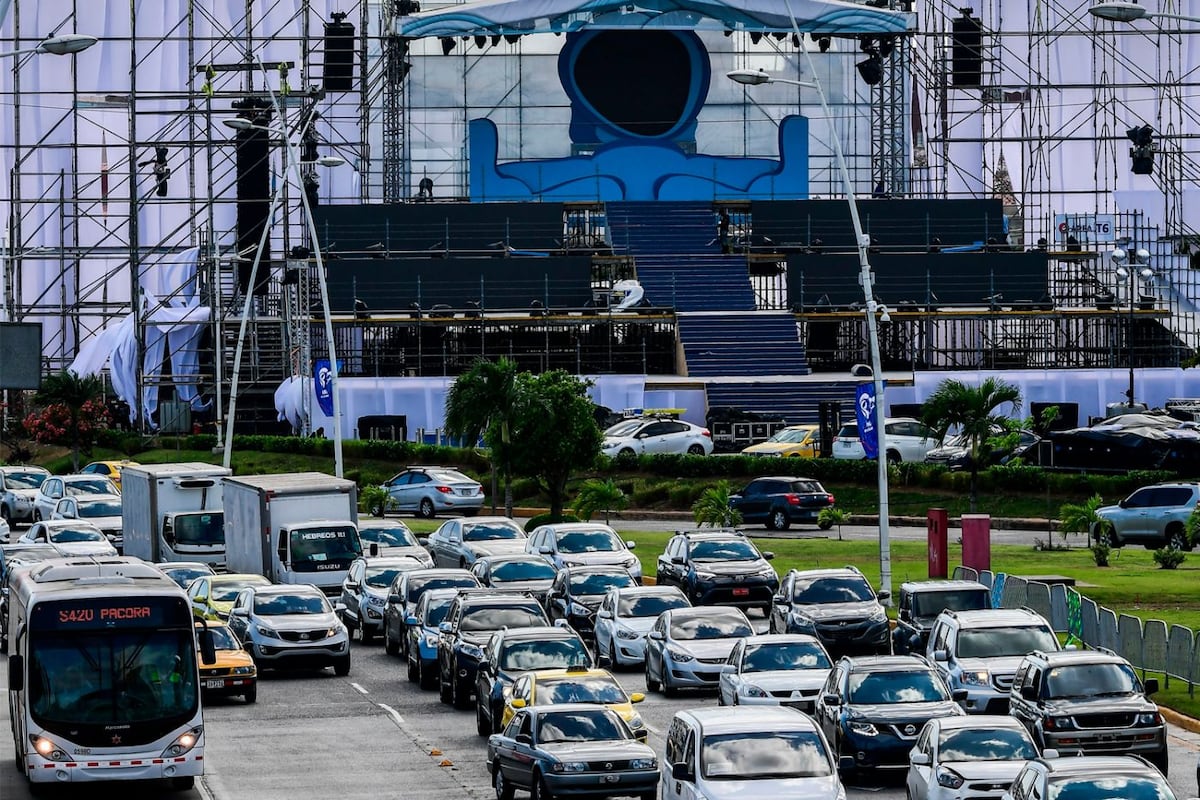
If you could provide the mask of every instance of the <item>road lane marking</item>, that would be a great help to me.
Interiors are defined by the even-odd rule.
[[[369,694],[368,690],[359,684],[351,681],[350,685],[362,694],[365,695]]]
[[[407,724],[402,715],[395,709],[385,704],[379,703],[377,705],[390,715],[399,727],[407,733],[409,732],[407,726]]]

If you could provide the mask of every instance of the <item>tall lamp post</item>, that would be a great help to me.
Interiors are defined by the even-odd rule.
[[[1135,304],[1140,296],[1139,279],[1148,280],[1156,274],[1149,265],[1150,254],[1147,250],[1139,248],[1132,256],[1123,249],[1118,248],[1112,252],[1110,258],[1115,266],[1114,272],[1122,280],[1128,280],[1129,308],[1126,338],[1129,372],[1128,376],[1127,405],[1131,409],[1135,406],[1134,321]]]
[[[0,57],[8,57],[31,53],[58,55],[66,55],[78,53],[89,48],[98,42],[97,37],[81,34],[66,34],[46,38],[34,47],[8,51],[0,53]]]
[[[332,398],[335,475],[340,478],[343,474],[342,434],[337,362],[326,277],[315,224],[306,192],[302,190],[299,194],[315,260],[322,305],[322,310],[330,364],[330,389]],[[249,283],[244,300],[229,401],[224,466],[230,468],[239,372],[247,322],[250,312],[252,294],[269,230],[266,226],[256,250]],[[323,157],[314,162],[302,162],[288,131],[257,124],[246,118],[222,119],[224,125],[235,130],[257,130],[280,135],[287,151],[288,168],[295,170],[297,183],[303,188],[302,166],[314,163],[329,167],[342,165],[345,160],[335,157]],[[281,197],[280,187],[276,189],[267,218],[272,218]]]
[[[863,231],[852,181],[844,156],[840,140],[832,123],[833,118],[824,92],[819,82],[808,82],[777,77],[762,70],[735,70],[727,73],[727,78],[744,85],[758,85],[776,83],[812,88],[817,91],[823,112],[830,125],[830,140],[848,204],[858,253],[860,271],[859,280],[864,293],[868,346],[875,398],[874,415],[878,443],[877,474],[879,501],[880,590],[890,596],[892,579],[890,547],[888,483],[888,465],[886,444],[882,370],[876,313],[887,314],[887,309],[876,301],[873,292],[873,278],[869,261],[869,238]],[[805,37],[797,29],[796,34],[806,58],[810,75],[816,75]]]
[[[1103,2],[1092,5],[1088,10],[1091,15],[1107,21],[1130,23],[1139,19],[1168,19],[1200,23],[1200,16],[1195,16],[1151,11],[1137,3],[1119,0],[1112,2]]]

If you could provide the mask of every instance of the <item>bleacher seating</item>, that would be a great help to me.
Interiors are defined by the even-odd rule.
[[[678,315],[678,331],[682,343],[689,376],[792,375],[806,375],[811,372],[805,356],[805,348],[798,338],[795,317],[784,313],[754,312],[713,314],[682,313]]]

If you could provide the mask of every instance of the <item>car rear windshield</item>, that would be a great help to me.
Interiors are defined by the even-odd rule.
[[[692,561],[737,561],[758,560],[760,556],[752,544],[744,540],[737,539],[724,541],[702,541],[692,544],[689,551]]]
[[[523,671],[564,668],[577,665],[591,663],[591,658],[582,642],[577,638],[544,641],[524,641],[508,643],[503,649],[500,659],[499,669],[514,671]]]
[[[242,648],[232,633],[228,628],[221,626],[211,626],[207,629],[210,631],[215,649],[220,650],[241,650]]]
[[[464,527],[463,541],[470,541],[508,540],[522,538],[522,532],[513,526],[495,523],[478,523]]]
[[[1047,697],[1060,699],[1071,698],[1118,697],[1141,692],[1141,687],[1133,670],[1128,666],[1117,663],[1099,663],[1070,665],[1053,668],[1048,672],[1045,685]]]
[[[622,596],[619,601],[618,610],[618,616],[623,617],[635,618],[656,617],[666,610],[685,607],[689,605],[688,601],[682,595],[674,594],[663,594],[661,595],[648,595],[628,597]]]
[[[671,638],[679,641],[751,636],[754,632],[751,627],[744,618],[734,615],[719,615],[710,613],[706,615],[672,620],[671,627]]]
[[[514,561],[497,564],[490,572],[491,579],[496,581],[505,582],[544,580],[552,580],[556,574],[554,567],[543,559],[539,558],[525,561]]]
[[[440,483],[466,483],[475,484],[473,480],[464,474],[453,470],[443,470],[439,471],[431,471],[427,473],[433,481]]]
[[[407,602],[416,602],[425,591],[440,589],[473,587],[478,585],[475,579],[465,576],[454,576],[452,577],[438,577],[417,581],[410,578],[408,589]]]
[[[748,646],[743,657],[742,672],[808,669],[831,669],[831,664],[827,655],[819,645],[814,642],[798,642],[794,643],[765,644]]]
[[[856,424],[849,424],[843,426],[839,431],[837,435],[838,438],[845,438],[858,439],[859,437],[858,428]]]
[[[570,531],[560,533],[557,538],[558,550],[563,553],[572,554],[592,552],[608,552],[622,549],[622,542],[614,532],[602,529]]]
[[[799,604],[812,604],[865,602],[875,600],[875,594],[866,580],[860,577],[818,577],[816,578],[797,578],[794,584],[793,601]]]
[[[406,570],[404,566],[393,565],[385,567],[368,567],[365,572],[364,579],[366,585],[374,588],[385,589],[391,585],[397,575]],[[420,568],[421,564],[415,560],[406,568],[411,569]]]
[[[805,778],[828,776],[832,773],[830,761],[820,738],[814,731],[735,733],[705,736],[701,752],[701,762],[704,776],[710,779],[743,780]]]
[[[485,607],[467,610],[460,622],[460,629],[467,632],[498,630],[502,628],[516,628],[538,626],[548,624],[543,613],[526,608]]]
[[[849,702],[856,704],[887,704],[943,701],[948,699],[946,690],[940,679],[931,670],[912,671],[860,672],[851,674],[849,680]]]
[[[826,494],[825,490],[819,482],[811,480],[805,480],[803,481],[792,481],[789,488],[791,492],[799,494]]]
[[[538,728],[538,741],[542,744],[565,742],[585,742],[628,739],[629,735],[623,725],[613,712],[599,707],[594,711],[551,712],[541,715]]]
[[[1175,800],[1163,779],[1145,776],[1109,775],[1094,777],[1064,777],[1057,779],[1051,778],[1048,787],[1048,800]]]
[[[986,589],[970,590],[958,589],[960,590],[933,591],[915,593],[912,598],[912,615],[920,619],[934,619],[945,610],[960,611],[986,609],[990,607],[990,595]]]
[[[570,580],[570,590],[572,595],[600,595],[606,593],[610,588],[631,586],[636,585],[631,575],[626,572],[606,572],[590,574],[573,575]]]
[[[560,679],[540,680],[537,684],[537,702],[541,704],[586,703],[615,704],[627,702],[628,698],[622,689],[613,679],[605,677],[565,677]]]
[[[942,731],[938,741],[939,759],[943,762],[976,761],[1026,760],[1038,757],[1037,748],[1024,730],[1015,728],[964,728]]]
[[[1039,626],[1014,626],[1012,627],[994,627],[960,630],[958,638],[956,655],[960,658],[983,658],[1013,656],[1023,656],[1035,650],[1055,651],[1060,648],[1054,633],[1047,628]]]

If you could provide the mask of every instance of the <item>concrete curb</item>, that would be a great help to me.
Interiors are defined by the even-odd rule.
[[[627,509],[622,511],[610,513],[612,518],[624,520],[635,520],[640,519],[662,521],[678,521],[682,523],[694,523],[694,516],[689,512],[675,511]],[[997,529],[1038,531],[1059,530],[1058,520],[1048,520],[1044,518],[1015,518],[993,517],[992,526]],[[925,517],[913,516],[889,515],[889,524],[900,527],[926,527],[927,522]],[[549,513],[549,508],[523,507],[514,507],[514,517],[528,518],[539,515]],[[857,525],[878,525],[879,515],[850,515],[849,523]],[[960,526],[960,517],[950,517],[951,526]]]
[[[1200,733],[1200,720],[1186,716],[1166,707],[1159,706],[1159,711],[1167,722],[1171,724],[1189,731],[1193,733]]]

